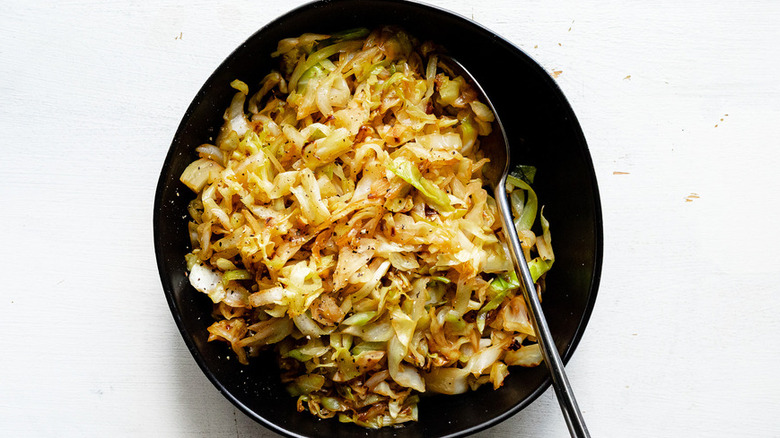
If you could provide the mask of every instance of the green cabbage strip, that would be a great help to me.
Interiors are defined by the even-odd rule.
[[[536,257],[528,263],[529,269],[534,282],[535,282],[545,273],[552,267],[553,261],[551,260],[545,260],[540,257]]]
[[[451,283],[451,281],[449,278],[440,276],[430,276],[431,280],[438,281],[447,284]]]
[[[342,324],[349,325],[359,326],[363,326],[376,316],[377,312],[375,311],[365,311],[356,313],[342,321]]]
[[[324,376],[317,374],[305,374],[293,380],[292,384],[287,386],[287,391],[293,396],[298,396],[316,391],[322,388],[325,382]]]
[[[291,350],[285,355],[282,357],[288,357],[304,363],[312,359],[313,357],[309,355],[304,354],[300,349],[294,349],[292,350]]]
[[[378,351],[382,350],[382,351],[386,350],[387,344],[386,342],[367,342],[365,341],[352,348],[351,352],[353,356],[357,356],[367,351]]]
[[[225,271],[222,277],[222,283],[226,285],[229,281],[236,280],[249,280],[254,278],[252,274],[246,270],[242,269],[237,269],[235,270],[231,270]]]
[[[289,83],[289,87],[296,89],[298,82],[306,71],[333,55],[342,51],[355,50],[361,48],[363,43],[362,41],[345,41],[327,46],[313,53],[301,64],[296,68],[291,77]]]
[[[440,212],[449,212],[454,211],[446,192],[422,176],[417,166],[408,160],[402,157],[398,157],[393,161],[387,163],[387,168],[408,183],[415,187],[427,202],[433,207]]]
[[[191,271],[194,265],[199,264],[199,260],[196,254],[188,253],[189,254],[185,255],[185,259],[187,266],[187,271]]]
[[[298,82],[297,87],[297,92],[301,93],[305,90],[306,86],[311,79],[324,75],[326,72],[325,68],[322,67],[320,63],[314,65],[305,71],[301,76]]]
[[[510,174],[507,178],[507,185],[509,185],[525,190],[527,194],[527,200],[522,207],[515,207],[516,211],[522,208],[521,216],[515,220],[515,225],[518,231],[530,229],[534,224],[538,206],[538,202],[537,197],[530,185],[521,179]],[[512,201],[514,206],[518,202],[513,197]]]
[[[230,84],[231,87],[239,91],[244,95],[248,95],[249,89],[248,85],[244,82],[237,79],[233,80]]]
[[[319,47],[327,46],[335,43],[359,39],[362,39],[368,36],[370,32],[370,30],[366,28],[355,28],[338,32],[331,34],[329,38],[319,41]]]
[[[347,410],[347,406],[342,403],[338,398],[332,397],[321,397],[321,401],[324,408],[333,412],[343,411]]]
[[[445,316],[445,321],[452,324],[455,331],[459,332],[465,329],[466,323],[458,313],[452,310],[450,310]]]
[[[378,75],[383,69],[388,68],[391,64],[390,60],[385,59],[376,63],[365,69],[358,79],[360,83],[368,79],[372,75]],[[394,70],[391,74],[395,73]]]
[[[534,282],[551,268],[555,259],[554,255],[549,259],[545,259],[541,257],[537,257],[529,262],[529,269],[533,278]],[[543,214],[543,207],[540,213],[540,221],[542,225],[543,236],[544,240],[547,245],[551,245],[551,234],[549,228],[549,223]]]
[[[473,146],[478,136],[478,132],[474,122],[472,116],[468,116],[463,118],[460,123],[459,128],[461,132],[463,140],[463,145],[461,149],[462,152],[470,150]]]
[[[361,374],[356,366],[354,358],[350,352],[352,341],[352,337],[348,335],[330,334],[330,345],[335,351],[334,358],[338,369],[344,377],[345,381],[353,379]]]
[[[443,106],[452,105],[456,99],[460,96],[460,89],[464,81],[462,77],[458,77],[452,80],[449,79],[445,76],[441,76],[441,84],[438,89],[439,95],[439,101]]]
[[[491,282],[490,287],[495,294],[489,302],[480,309],[477,316],[477,323],[479,331],[483,333],[486,320],[487,313],[498,308],[510,292],[520,287],[519,281],[514,271],[507,274],[502,274],[498,276]]]

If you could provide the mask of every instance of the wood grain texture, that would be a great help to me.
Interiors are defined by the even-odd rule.
[[[780,355],[780,267],[778,226],[780,103],[780,3],[772,1],[584,1],[580,2],[429,0],[487,26],[522,48],[553,74],[573,106],[588,140],[601,189],[605,236],[604,267],[599,297],[588,329],[567,370],[593,436],[780,437],[780,378],[776,377]],[[227,403],[203,376],[181,340],[162,293],[154,260],[151,224],[153,194],[167,148],[187,105],[214,68],[252,32],[303,1],[112,1],[11,2],[0,9],[0,123],[2,130],[3,244],[0,261],[5,279],[0,300],[0,434],[4,436],[57,436],[276,437]],[[553,393],[549,391],[523,412],[478,437],[561,437],[567,434]]]

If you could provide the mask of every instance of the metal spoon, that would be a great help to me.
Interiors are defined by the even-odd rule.
[[[530,311],[537,339],[541,347],[545,363],[551,375],[552,383],[568,427],[572,437],[590,437],[567,377],[564,367],[548,327],[524,253],[513,222],[513,218],[505,187],[509,169],[510,151],[506,133],[495,108],[479,84],[463,65],[447,55],[438,54],[439,59],[457,75],[463,76],[480,95],[480,100],[489,107],[495,117],[495,128],[490,135],[481,140],[481,149],[491,162],[483,171],[483,175],[492,187],[499,209],[503,229],[509,243],[511,257],[522,284],[523,294]]]

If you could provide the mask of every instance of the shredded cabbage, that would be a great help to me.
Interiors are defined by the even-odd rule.
[[[224,115],[224,123],[214,143],[197,146],[198,158],[181,174],[181,181],[198,195],[189,205],[192,251],[186,258],[191,285],[214,301],[216,321],[209,327],[209,340],[226,341],[244,365],[263,348],[274,348],[278,354],[282,378],[300,410],[373,429],[418,420],[419,392],[459,394],[488,383],[499,389],[512,366],[537,366],[542,360],[519,284],[506,253],[495,200],[483,186],[482,167],[487,163],[479,149],[479,136],[489,134],[494,116],[463,77],[456,77],[436,59],[436,45],[420,42],[397,28],[354,29],[331,35],[309,34],[280,41],[276,53],[281,65],[253,87],[238,79],[229,84],[237,91]],[[514,171],[507,184],[526,257],[541,294],[544,276],[554,262],[549,222],[537,210],[538,199],[531,186],[536,169],[524,165]],[[532,231],[538,215],[542,234]]]

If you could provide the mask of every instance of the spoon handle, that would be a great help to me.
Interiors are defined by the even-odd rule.
[[[564,367],[552,337],[541,307],[541,304],[514,225],[505,187],[506,176],[499,181],[495,190],[495,197],[498,204],[504,232],[509,242],[511,257],[522,284],[523,294],[529,308],[537,339],[541,347],[544,359],[552,379],[552,383],[569,430],[572,437],[583,438],[589,438],[590,436],[568,380]]]

